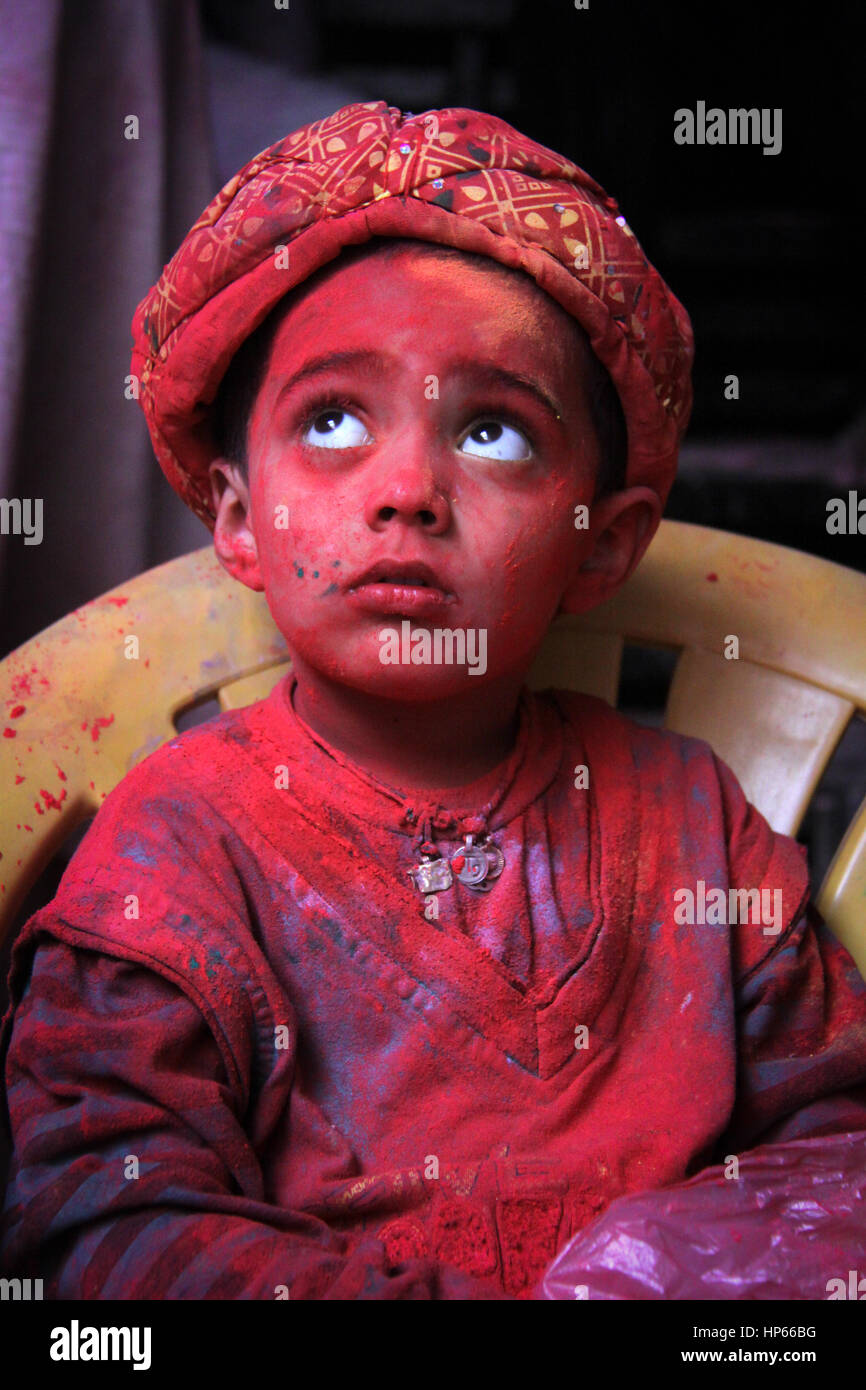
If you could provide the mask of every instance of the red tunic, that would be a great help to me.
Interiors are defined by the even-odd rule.
[[[105,801],[50,904],[31,918],[15,947],[2,1041],[15,1150],[4,1212],[3,1267],[43,1278],[50,1298],[528,1298],[557,1250],[619,1195],[675,1182],[757,1143],[866,1127],[866,984],[809,906],[805,851],[771,830],[706,743],[634,724],[596,699],[560,692],[523,696],[519,741],[502,774],[511,784],[489,824],[507,865],[488,895],[456,885],[439,895],[439,920],[429,920],[410,877],[419,796],[392,799],[314,738],[293,712],[287,679],[264,701],[181,734],[134,769]],[[679,924],[675,893],[698,885],[782,890],[780,932],[755,922]],[[461,843],[455,823],[438,841],[452,855]],[[575,787],[577,766],[589,767],[589,787]]]

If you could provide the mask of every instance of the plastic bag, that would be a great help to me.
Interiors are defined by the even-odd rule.
[[[725,1166],[709,1168],[682,1184],[621,1197],[562,1249],[532,1294],[533,1299],[707,1299],[866,1299],[866,1133],[848,1133],[763,1146],[738,1157],[738,1176],[725,1177]],[[733,1175],[737,1166],[728,1162],[727,1171]]]

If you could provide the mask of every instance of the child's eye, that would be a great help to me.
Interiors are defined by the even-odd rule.
[[[331,406],[318,412],[310,421],[303,435],[303,441],[316,447],[335,449],[353,448],[371,442],[370,438],[363,423],[355,416],[345,409],[337,406]]]
[[[472,427],[460,445],[463,451],[480,457],[514,461],[528,458],[531,454],[531,448],[528,440],[522,432],[513,427],[494,420],[480,422]]]

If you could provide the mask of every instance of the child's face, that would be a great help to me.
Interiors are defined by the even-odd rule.
[[[437,699],[526,670],[559,606],[578,612],[608,597],[639,557],[652,532],[653,495],[643,488],[592,503],[599,457],[581,369],[583,349],[562,312],[527,276],[492,273],[456,258],[434,259],[411,250],[340,265],[293,304],[280,325],[248,428],[249,491],[235,468],[212,464],[218,511],[215,545],[227,569],[252,588],[265,590],[271,613],[299,667],[364,691],[399,699]],[[382,630],[399,629],[404,618],[417,628],[486,630],[486,673],[471,675],[468,664],[384,664]],[[428,592],[410,583],[357,585],[364,572],[381,565],[383,581],[397,562],[428,567]],[[575,529],[575,506],[589,506],[590,529]]]

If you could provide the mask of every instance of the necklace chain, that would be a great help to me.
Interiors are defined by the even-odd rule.
[[[405,871],[427,903],[423,914],[431,919],[438,917],[438,906],[435,895],[452,887],[456,880],[475,893],[488,893],[505,868],[505,857],[488,829],[488,820],[505,799],[513,784],[521,767],[528,739],[529,723],[525,694],[521,694],[519,734],[503,777],[486,804],[477,813],[461,816],[432,800],[422,814],[406,804],[406,795],[350,760],[322,740],[294,709],[294,682],[289,693],[289,703],[296,720],[318,747],[345,769],[378,793],[404,807],[401,823],[420,826],[413,840],[413,851],[420,856],[420,863]],[[463,843],[449,859],[444,857],[434,839],[435,831],[448,832],[460,821]]]

